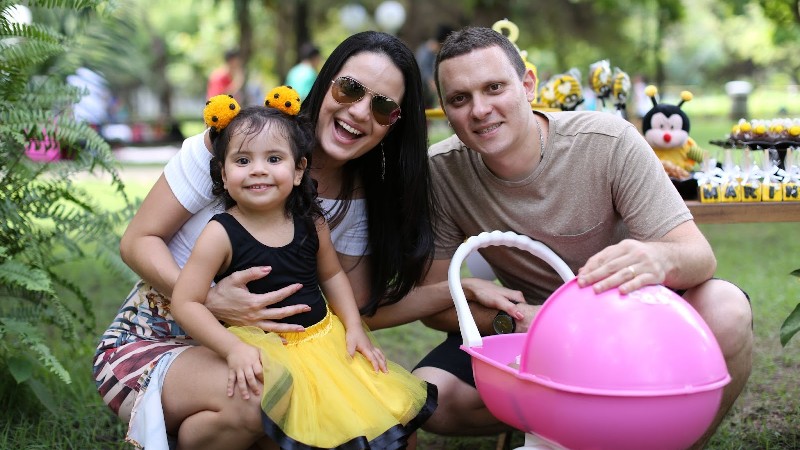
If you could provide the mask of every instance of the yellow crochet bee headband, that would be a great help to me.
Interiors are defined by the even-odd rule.
[[[240,111],[241,107],[232,95],[225,94],[222,94],[211,97],[206,103],[203,112],[203,118],[206,126],[213,131],[218,133],[222,131]]]
[[[211,97],[206,103],[203,112],[203,118],[206,126],[216,133],[220,133],[233,119],[241,111],[241,107],[234,97],[228,94],[222,94]],[[278,86],[269,91],[265,96],[264,105],[265,107],[277,109],[289,115],[294,116],[298,114],[300,109],[300,98],[298,93],[290,86]]]
[[[264,106],[278,109],[289,115],[295,115],[299,114],[301,101],[298,92],[290,86],[278,86],[268,92],[265,97]]]

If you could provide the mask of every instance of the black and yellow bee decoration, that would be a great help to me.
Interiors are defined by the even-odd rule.
[[[616,109],[622,117],[627,119],[626,107],[631,87],[631,81],[628,74],[617,67],[615,67],[613,72],[611,97]]]
[[[659,102],[656,98],[658,91],[655,86],[649,85],[645,91],[646,95],[651,98],[653,106],[645,115],[642,122],[642,132],[646,141],[651,145],[659,159],[663,161],[668,161],[688,171],[692,170],[696,163],[703,161],[703,152],[696,143],[689,135],[690,127],[690,121],[688,116],[681,108],[684,103],[692,100],[693,96],[690,91],[681,91],[681,101],[675,105]]]
[[[555,100],[555,104],[563,111],[574,111],[584,100],[583,92],[580,80],[581,78],[580,73],[576,68],[572,68],[568,72],[554,76],[548,83],[552,83],[552,94]]]
[[[605,101],[612,93],[612,88],[613,84],[612,73],[609,60],[601,60],[590,65],[589,70],[589,83],[592,90],[596,95],[597,99],[601,102],[602,106],[605,107]]]

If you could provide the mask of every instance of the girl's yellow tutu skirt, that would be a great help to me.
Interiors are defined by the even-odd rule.
[[[353,358],[347,353],[344,327],[338,318],[329,311],[324,319],[303,332],[279,334],[288,341],[285,346],[277,334],[265,332],[255,327],[232,327],[228,329],[245,342],[260,348],[265,381],[262,399],[262,419],[265,433],[283,449],[401,449],[406,447],[408,437],[428,419],[436,407],[436,387],[423,381],[395,363],[387,362],[388,373],[376,372],[369,361],[357,351]]]

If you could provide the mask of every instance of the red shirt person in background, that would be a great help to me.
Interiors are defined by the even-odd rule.
[[[244,82],[244,76],[243,63],[240,52],[235,49],[225,51],[225,65],[219,67],[212,72],[208,79],[206,99],[221,94],[229,94],[234,96],[238,101],[242,102],[242,89]]]

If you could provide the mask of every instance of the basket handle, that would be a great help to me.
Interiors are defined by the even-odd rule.
[[[489,246],[500,245],[513,247],[527,251],[548,263],[566,281],[574,278],[574,274],[564,261],[559,257],[547,246],[526,236],[510,232],[494,231],[490,232],[483,232],[478,235],[469,238],[459,246],[452,258],[448,270],[448,282],[450,293],[454,301],[464,346],[469,347],[482,347],[482,339],[467,303],[460,279],[460,269],[465,258],[474,250]]]

